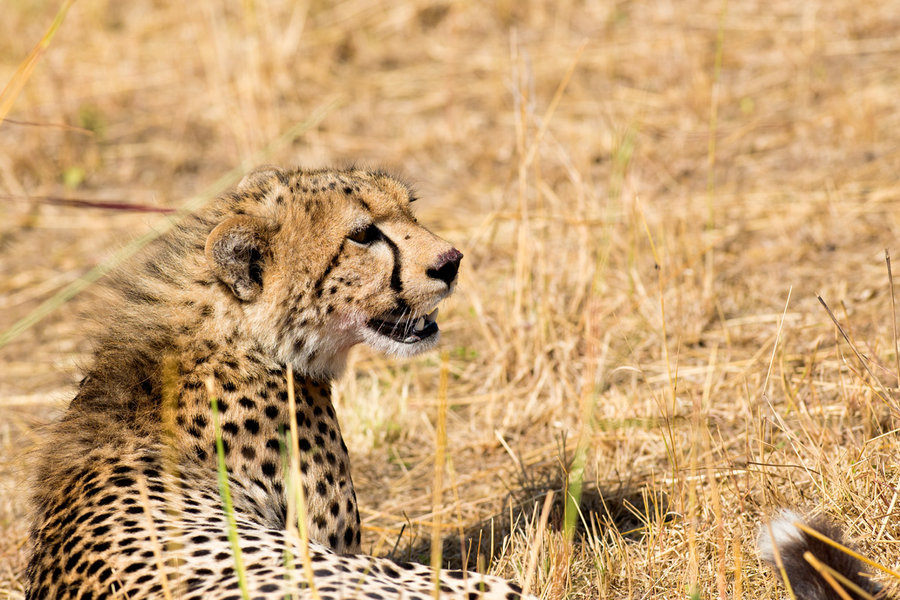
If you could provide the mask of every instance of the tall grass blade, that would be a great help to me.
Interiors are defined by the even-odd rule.
[[[239,586],[243,600],[250,600],[246,577],[246,573],[243,561],[228,478],[228,474],[225,457],[221,426],[219,422],[219,415],[217,397],[213,394],[212,381],[207,381],[207,388],[210,400],[212,420],[215,438],[217,459],[218,483],[220,495],[223,501],[227,524],[227,535],[232,548],[233,558]]]
[[[56,15],[49,28],[25,59],[18,67],[9,81],[0,94],[0,124],[5,119],[26,83],[30,78],[41,57],[49,46],[52,39],[62,24],[70,7],[74,4],[75,0],[65,0]]]

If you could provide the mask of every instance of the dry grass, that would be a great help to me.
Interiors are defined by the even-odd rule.
[[[546,598],[775,597],[778,586],[754,554],[759,521],[776,507],[793,504],[838,517],[873,559],[896,569],[900,561],[900,470],[898,466],[898,362],[884,249],[900,257],[900,56],[900,3],[818,2],[430,2],[144,1],[78,0],[0,130],[0,332],[150,226],[158,216],[53,205],[39,198],[72,198],[175,207],[322,107],[330,107],[318,125],[266,160],[312,166],[352,162],[397,168],[421,191],[418,215],[466,253],[458,294],[442,309],[448,385],[442,509],[431,507],[441,362],[438,354],[396,363],[360,350],[339,390],[339,411],[353,458],[368,549],[427,557],[428,541],[437,520],[445,534],[444,560],[460,560],[459,534],[482,530],[469,560],[525,581]],[[44,423],[66,405],[87,349],[76,314],[90,302],[81,294],[0,350],[0,593],[20,599],[27,527],[23,461]],[[9,0],[0,19],[0,82],[8,79],[44,32],[59,7],[58,2]],[[545,493],[583,467],[587,534],[560,532],[561,503],[544,503]],[[853,344],[843,338],[815,296],[821,294]],[[519,515],[514,535],[503,542],[511,516]]]

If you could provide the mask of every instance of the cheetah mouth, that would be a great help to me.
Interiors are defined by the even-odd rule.
[[[429,339],[438,334],[439,330],[436,320],[439,310],[435,308],[431,313],[413,320],[407,315],[391,315],[370,319],[366,324],[368,328],[377,334],[388,338],[393,341],[405,344],[416,344]]]

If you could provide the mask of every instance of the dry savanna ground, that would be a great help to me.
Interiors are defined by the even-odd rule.
[[[427,560],[433,530],[444,540],[444,560],[486,569],[527,582],[544,598],[766,598],[784,593],[754,551],[759,522],[779,507],[793,505],[838,519],[873,561],[900,567],[900,363],[885,249],[900,261],[900,2],[749,0],[491,2],[220,0],[78,0],[71,9],[0,128],[0,332],[6,331],[166,217],[133,208],[173,208],[218,190],[253,163],[378,165],[403,173],[419,190],[418,216],[465,252],[458,293],[442,307],[443,350],[412,360],[394,362],[360,349],[335,393],[360,495],[367,550]],[[65,407],[89,349],[80,327],[91,302],[90,286],[0,347],[0,597],[21,598],[27,538],[26,461],[45,424]],[[5,0],[0,21],[0,82],[8,81],[60,9],[58,0]],[[576,496],[580,482],[583,496],[571,536],[560,498]],[[446,450],[440,490],[434,485],[437,449]],[[446,444],[437,435],[442,413],[446,420]]]

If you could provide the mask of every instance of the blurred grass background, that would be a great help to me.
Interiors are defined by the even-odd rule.
[[[437,516],[446,534],[445,560],[460,562],[460,534],[474,535],[468,562],[531,583],[543,598],[763,598],[782,593],[753,550],[759,521],[779,506],[794,505],[838,517],[875,561],[900,566],[900,468],[898,464],[898,361],[885,248],[900,257],[898,206],[900,199],[900,2],[808,1],[511,2],[168,0],[80,0],[74,4],[0,130],[0,332],[138,236],[160,227],[158,214],[60,205],[60,199],[176,208],[314,114],[316,125],[270,153],[265,162],[313,167],[354,163],[401,172],[419,190],[418,217],[465,253],[458,292],[441,310],[449,375],[445,490],[436,516],[431,495],[441,361],[438,353],[399,363],[359,350],[338,390],[339,413],[353,460],[368,550],[421,558]],[[0,350],[0,594],[21,599],[27,537],[27,456],[41,430],[68,403],[89,348],[78,316],[90,306],[89,293],[77,296]],[[6,0],[0,24],[0,83],[9,80],[60,9],[58,1]],[[584,468],[583,528],[572,540],[559,530],[560,509],[538,517],[547,490],[562,492],[569,473]],[[853,344],[845,341],[815,295],[825,299]],[[504,545],[511,515],[522,515]]]

